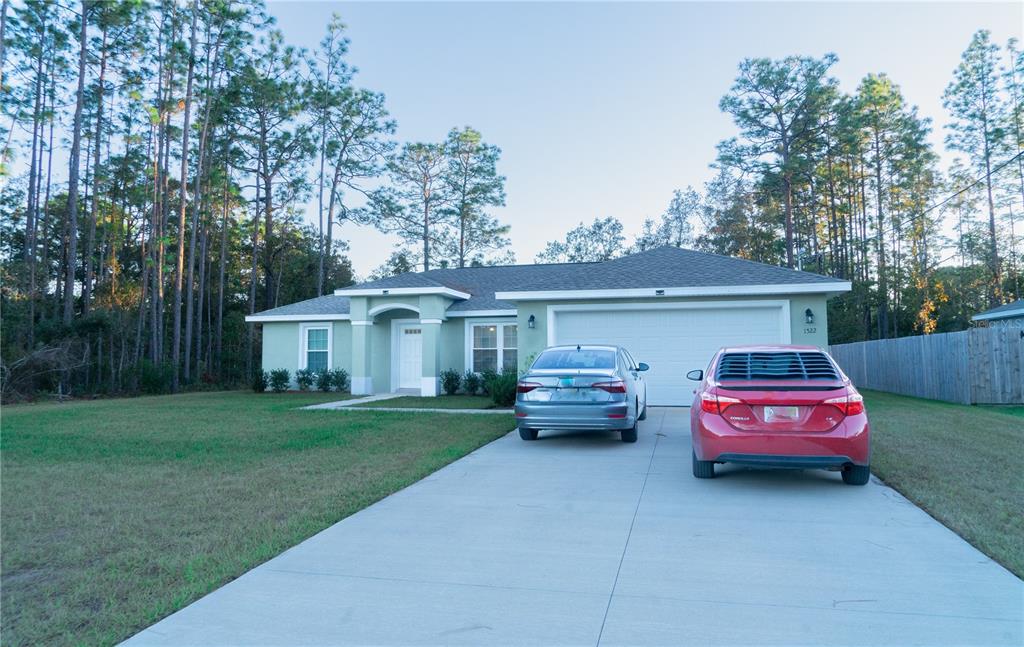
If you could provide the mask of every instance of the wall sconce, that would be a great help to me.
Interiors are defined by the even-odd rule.
[[[528,328],[530,329],[534,329],[536,325],[536,320],[535,315],[531,314],[528,319]]]
[[[805,323],[810,324],[814,324],[814,314],[810,308],[805,309]]]

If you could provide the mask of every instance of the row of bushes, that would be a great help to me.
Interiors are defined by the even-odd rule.
[[[453,395],[460,392],[470,395],[476,395],[481,392],[485,395],[489,395],[497,406],[510,406],[515,402],[518,374],[514,368],[506,367],[501,373],[488,369],[478,374],[468,370],[464,374],[454,369],[448,369],[441,372],[440,376],[442,389],[447,395]]]
[[[295,381],[301,391],[307,391],[315,386],[319,390],[325,392],[337,391],[347,393],[350,389],[350,380],[348,372],[343,368],[317,372],[307,369],[298,369],[295,374]],[[277,394],[288,390],[291,383],[291,376],[288,369],[272,369],[270,372],[262,371],[257,372],[252,385],[254,391],[258,393],[265,392],[268,388]]]

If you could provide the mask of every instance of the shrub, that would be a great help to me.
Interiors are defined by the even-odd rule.
[[[334,385],[332,370],[327,369],[316,375],[316,385],[318,389],[323,392],[330,392]]]
[[[313,384],[315,379],[315,373],[309,369],[298,369],[295,374],[296,382],[300,391],[308,391]]]
[[[140,371],[140,389],[147,394],[159,394],[169,392],[173,376],[173,369],[171,365],[167,363],[156,363],[143,359]]]
[[[458,391],[463,378],[460,373],[453,369],[448,369],[441,372],[440,377],[442,388],[447,395],[453,395]]]
[[[491,369],[485,369],[479,373],[480,379],[480,385],[483,391],[484,395],[491,395],[490,384],[498,375],[498,373]]]
[[[485,379],[485,388],[497,406],[508,407],[514,404],[516,397],[516,387],[518,380],[518,374],[515,368],[511,367],[507,367],[500,373],[491,371]]]
[[[349,375],[346,370],[342,368],[338,368],[331,371],[333,387],[340,392],[348,392],[350,389],[350,384]]]
[[[255,393],[264,393],[268,387],[269,377],[266,371],[258,370],[255,375],[251,385]]]
[[[290,374],[288,370],[282,368],[270,371],[269,378],[269,384],[272,390],[276,393],[280,393],[285,391],[288,389],[290,382]]]
[[[467,370],[462,379],[464,392],[470,395],[475,395],[479,392],[481,384],[480,376],[471,370]]]

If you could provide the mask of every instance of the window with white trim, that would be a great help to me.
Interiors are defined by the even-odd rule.
[[[513,323],[501,324],[471,324],[471,365],[474,372],[482,372],[487,370],[498,371],[507,368],[515,369],[517,365],[517,325]]]
[[[328,369],[330,365],[329,350],[329,327],[310,327],[305,329],[305,343],[304,347],[305,355],[305,367],[315,373],[319,373]]]

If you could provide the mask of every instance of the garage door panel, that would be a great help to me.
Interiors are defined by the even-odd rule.
[[[653,405],[687,405],[691,403],[694,384],[684,378],[687,372],[696,368],[704,369],[715,352],[722,346],[745,344],[773,344],[781,342],[781,308],[777,306],[752,306],[740,308],[720,308],[572,310],[554,312],[554,336],[556,344],[613,344],[625,347],[636,360],[648,363],[652,369],[645,374],[649,403]]]

